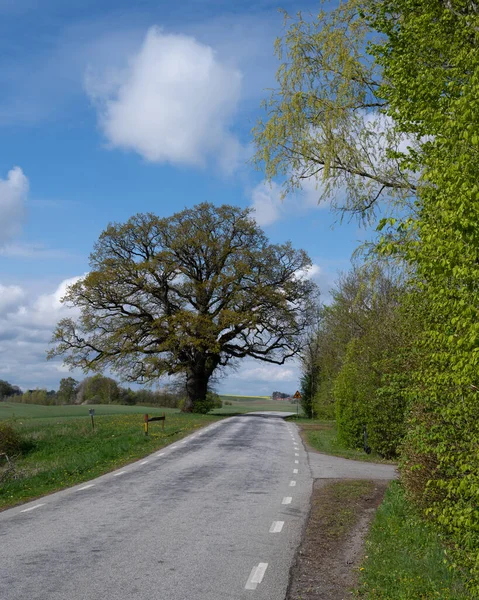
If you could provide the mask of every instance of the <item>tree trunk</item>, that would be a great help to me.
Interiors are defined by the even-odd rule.
[[[194,412],[197,405],[205,401],[210,374],[204,369],[195,368],[187,371],[187,375],[186,392],[187,396],[183,408],[183,412]]]

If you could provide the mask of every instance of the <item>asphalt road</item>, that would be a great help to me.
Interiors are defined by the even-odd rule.
[[[92,481],[0,513],[0,600],[239,600],[243,599],[284,600],[290,569],[308,511],[312,482],[306,453],[302,445],[297,427],[270,413],[260,416],[240,416],[221,421],[136,463]]]

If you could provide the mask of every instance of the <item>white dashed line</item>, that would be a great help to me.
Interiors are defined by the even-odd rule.
[[[177,445],[174,445],[170,447],[170,449],[174,449],[178,447]]]
[[[19,511],[23,513],[28,512],[34,510],[40,507],[46,505],[43,503],[41,503],[28,508],[21,511]]]
[[[89,484],[87,485],[86,485],[80,488],[78,488],[78,491],[80,491],[88,489],[94,487],[95,484]]]
[[[269,531],[271,533],[277,533],[281,532],[284,525],[284,521],[273,521]]]
[[[299,461],[297,460],[293,461],[296,463],[294,464],[299,464]]]
[[[126,473],[126,471],[121,471],[117,473],[112,474],[116,477],[122,475]]]
[[[157,453],[156,456],[161,457],[159,456],[164,456],[165,453],[164,452],[162,453]]]
[[[266,570],[268,566],[268,563],[259,563],[257,567],[253,567],[244,589],[255,590],[258,584],[260,584],[263,579]]]
[[[293,469],[293,474],[298,474],[298,469]]]
[[[292,487],[296,486],[296,482],[295,480],[291,480],[289,486]]]
[[[299,453],[295,453],[295,456],[298,457],[299,457]]]
[[[287,504],[291,504],[292,500],[292,497],[284,497],[282,501],[282,504],[287,505]]]
[[[140,465],[143,465],[148,463],[150,461],[146,460],[143,460],[145,461],[140,462]]]

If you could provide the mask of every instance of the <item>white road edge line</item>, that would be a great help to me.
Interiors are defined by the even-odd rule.
[[[284,497],[282,501],[282,504],[287,505],[287,504],[291,504],[292,500],[292,497]]]
[[[78,488],[78,492],[79,491],[85,490],[91,488],[95,486],[95,484],[90,484],[86,485],[82,487]]]
[[[296,486],[296,482],[295,480],[291,480],[289,486],[292,487]]]
[[[116,477],[122,475],[126,473],[126,471],[121,471],[117,473],[114,473],[113,476]]]
[[[164,456],[165,453],[164,452],[162,453],[157,453],[156,456]]]
[[[150,460],[145,460],[139,463],[141,464],[139,465],[143,465],[148,463],[149,461]]]
[[[259,563],[257,567],[253,567],[244,589],[255,590],[258,584],[262,582],[265,572],[268,566],[268,563]]]
[[[23,513],[28,512],[34,510],[40,507],[45,505],[45,503],[41,503],[28,508],[21,511],[19,511]]]
[[[281,532],[284,525],[284,521],[273,521],[269,531],[271,533],[277,533]]]

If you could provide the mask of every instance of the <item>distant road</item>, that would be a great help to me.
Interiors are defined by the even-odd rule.
[[[194,435],[120,470],[75,487],[0,513],[0,599],[6,600],[240,600],[247,598],[266,600],[284,600],[290,569],[308,510],[312,483],[307,460],[296,426],[278,417],[283,413],[259,413],[231,418],[214,424]]]

